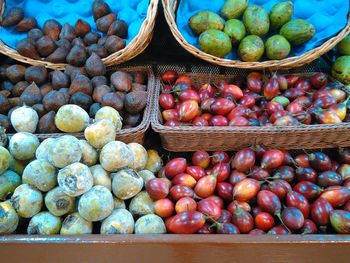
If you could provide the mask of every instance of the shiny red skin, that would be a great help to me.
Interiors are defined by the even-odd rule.
[[[276,120],[273,125],[276,126],[296,126],[300,125],[300,122],[295,118],[288,115],[283,117],[282,117]]]
[[[166,176],[170,179],[171,179],[177,175],[185,172],[185,171],[187,167],[187,160],[184,158],[176,158],[171,160],[165,165],[165,167],[164,168]]]
[[[176,213],[179,213],[187,211],[196,211],[197,209],[197,204],[195,200],[193,198],[189,197],[182,197],[177,201],[175,205],[175,209]]]
[[[233,187],[230,183],[224,182],[218,182],[216,187],[216,191],[219,196],[225,200],[230,200],[230,202],[233,198]]]
[[[194,189],[195,194],[200,197],[203,198],[205,198],[211,196],[214,192],[216,188],[217,180],[216,176],[214,175],[208,175],[199,179]]]
[[[285,226],[279,225],[281,226],[276,226],[270,229],[267,234],[276,235],[287,235],[291,234],[289,230],[284,227]]]
[[[215,101],[217,99],[213,98],[207,98],[209,99],[202,100],[201,104],[200,105],[201,109],[204,111],[210,111],[211,106]]]
[[[343,180],[345,180],[349,178],[350,178],[350,165],[346,164],[342,164],[342,166],[341,164],[337,171],[342,177]]]
[[[243,97],[243,93],[241,89],[237,86],[232,84],[224,84],[223,88],[221,91],[221,96],[225,98],[231,99],[232,100],[236,100],[236,101],[242,98]]]
[[[247,82],[247,87],[250,91],[254,92],[259,93],[261,92],[263,83],[262,78],[263,80],[263,76],[261,73],[255,72],[253,72],[248,75],[246,80]]]
[[[233,194],[234,200],[241,201],[249,201],[255,197],[258,193],[260,189],[260,183],[256,180],[250,178],[246,178],[236,183],[236,184],[233,189]]]
[[[322,188],[321,188],[317,185],[311,182],[307,181],[299,181],[293,188],[293,190],[301,194],[309,200],[313,200],[319,197],[322,192]]]
[[[265,190],[261,190],[257,195],[257,201],[258,205],[262,208],[262,210],[267,212],[273,215],[277,215],[281,213],[280,212],[282,207],[280,200],[277,195],[270,191]]]
[[[170,110],[165,110],[162,112],[162,116],[163,118],[166,122],[171,121],[179,121],[180,119],[179,112],[175,109],[168,109]]]
[[[191,123],[192,123],[193,126],[202,127],[204,127],[209,126],[209,122],[202,116],[198,116],[194,118]]]
[[[291,155],[288,151],[284,150],[282,150],[282,151],[284,155],[283,165],[292,165],[294,161],[293,157]]]
[[[234,186],[240,181],[246,178],[247,178],[246,174],[242,173],[243,172],[239,172],[235,170],[233,171],[232,171],[230,175],[229,180],[228,180],[231,185]]]
[[[205,113],[200,116],[202,117],[207,121],[209,121],[213,116],[213,115],[209,113]]]
[[[286,200],[287,206],[291,207],[295,207],[299,209],[303,214],[304,218],[308,218],[309,217],[310,209],[310,204],[308,200],[301,194],[297,192],[293,191],[289,192],[288,192],[286,196]]]
[[[219,234],[240,234],[238,227],[230,223],[218,223],[216,233]]]
[[[232,220],[231,222],[238,227],[241,233],[244,234],[249,233],[254,227],[254,220],[250,213],[242,209],[236,209],[236,210],[232,215]]]
[[[186,169],[186,173],[190,175],[197,181],[201,178],[205,176],[206,176],[206,172],[205,171],[202,167],[198,166],[188,166]]]
[[[280,75],[278,76],[277,77],[278,81],[280,90],[287,90],[288,88],[288,81],[285,76],[281,75]]]
[[[278,110],[272,114],[269,118],[269,120],[271,123],[275,123],[276,121],[282,117],[287,116],[288,114],[288,112],[284,110]]]
[[[248,148],[240,150],[236,153],[231,163],[232,168],[235,168],[237,171],[242,172],[246,172],[250,171],[253,167],[255,163],[256,158],[255,157],[255,153],[252,149]]]
[[[230,159],[229,155],[224,151],[217,151],[213,153],[211,157],[211,164],[214,165],[218,164],[219,163],[228,163]]]
[[[295,83],[294,88],[303,90],[308,92],[309,91],[311,90],[311,84],[309,80],[304,79],[300,79]]]
[[[196,232],[196,234],[215,234],[215,230],[212,226],[211,224],[206,223],[205,225]]]
[[[186,186],[180,185],[175,185],[170,188],[169,194],[171,198],[175,201],[177,201],[183,197],[191,197],[191,199],[194,195],[194,193],[192,189]]]
[[[273,77],[268,80],[263,89],[264,95],[267,100],[270,100],[277,96],[279,93],[279,83],[277,78],[275,77]]]
[[[164,93],[159,95],[159,104],[164,110],[173,109],[175,106],[175,102],[174,98],[172,94],[168,94]]]
[[[268,184],[268,190],[272,192],[277,195],[279,199],[284,200],[288,192],[292,190],[292,188],[288,182],[284,180],[278,179],[275,180]]]
[[[191,79],[187,76],[181,75],[183,76],[180,76],[176,79],[175,84],[175,85],[179,84],[184,83],[189,87],[193,86],[192,85]]]
[[[250,123],[248,119],[244,117],[233,117],[235,118],[231,119],[228,125],[231,126],[241,127],[250,126]]]
[[[309,164],[309,159],[308,155],[304,154],[299,154],[301,155],[297,155],[294,159],[295,163],[296,161],[297,166],[306,167],[311,167],[310,162]]]
[[[238,107],[233,108],[229,114],[227,116],[228,119],[231,120],[236,117],[247,117],[247,113],[248,111],[246,107],[241,105],[236,106]]]
[[[235,105],[231,100],[224,98],[217,98],[210,106],[210,112],[213,114],[221,115],[225,115],[229,113],[235,106]]]
[[[302,112],[303,110],[303,109],[302,105],[297,102],[294,102],[294,101],[290,103],[286,108],[287,111],[291,114],[297,114]]]
[[[169,83],[171,84],[175,82],[178,77],[178,73],[175,71],[171,70],[167,70],[161,74],[161,78],[164,83]]]
[[[196,185],[197,181],[190,175],[185,173],[183,173],[176,175],[172,180],[172,184],[175,185],[183,185],[192,188]]]
[[[210,162],[210,157],[208,153],[209,152],[203,151],[196,151],[192,156],[192,163],[194,166],[198,166],[204,169],[205,169],[209,166]],[[195,179],[197,180],[196,177]]]
[[[337,173],[332,171],[325,171],[318,175],[317,182],[318,185],[322,187],[326,187],[330,186],[341,185],[343,181],[341,176]]]
[[[256,180],[261,181],[269,177],[270,177],[270,175],[269,171],[258,166],[254,166],[251,170],[250,174],[249,174],[251,178],[252,178]]]
[[[261,212],[256,215],[254,220],[255,222],[255,226],[259,229],[264,231],[268,231],[270,229],[275,225],[275,221],[273,216],[270,214],[266,212]]]
[[[303,227],[304,223],[304,217],[302,213],[298,208],[292,207],[288,207],[284,208],[281,214],[281,218],[283,222],[289,229],[293,230],[297,230]]]
[[[239,101],[238,103],[241,105],[246,106],[244,107],[249,108],[255,105],[256,101],[254,96],[253,95],[249,95],[245,94]]]
[[[231,171],[230,169],[230,165],[227,163],[218,163],[212,168],[211,173],[215,175],[217,175],[217,180],[218,182],[222,182],[226,180],[229,176]]]
[[[188,90],[184,90],[180,92],[178,97],[180,101],[185,102],[183,101],[191,100],[198,101],[196,102],[200,103],[200,98],[197,91],[190,89]]]
[[[261,166],[262,168],[273,169],[277,168],[282,165],[284,159],[284,155],[282,151],[276,149],[272,149],[267,151],[266,151],[262,157],[261,162]]]
[[[272,101],[268,102],[265,106],[265,109],[269,115],[270,115],[279,110],[284,110],[284,107],[280,104],[279,103],[274,101]]]
[[[256,228],[252,230],[247,234],[254,235],[263,235],[267,233],[262,230],[257,228]]]
[[[337,103],[337,101],[335,97],[331,95],[323,97],[320,97],[314,100],[313,105],[314,107],[318,107],[324,109],[326,109],[333,105]]]
[[[298,167],[295,171],[296,179],[299,181],[308,181],[314,183],[316,183],[318,174],[317,173],[313,168],[311,168],[305,167],[307,168],[302,167]]]
[[[176,127],[181,126],[181,122],[176,120],[172,120],[165,122],[165,124],[163,125],[170,127]]]
[[[260,208],[262,207],[256,206],[255,205],[252,209],[252,214],[254,217],[258,214],[264,211]]]
[[[157,200],[154,204],[154,208],[155,214],[156,214],[161,217],[164,218],[170,217],[174,212],[175,207],[173,202],[171,200],[167,199],[159,199],[161,200]]]
[[[321,72],[319,72],[312,76],[310,80],[313,87],[316,88],[321,88],[325,86],[328,82],[328,78],[326,74]]]
[[[326,154],[319,152],[314,153],[310,154],[309,158],[309,162],[312,168],[313,168],[316,170],[321,172],[331,170],[332,168],[332,164],[330,159]]]
[[[233,201],[228,204],[227,209],[230,211],[228,212],[234,213],[237,209],[241,209],[246,211],[249,212],[251,211],[251,207],[250,207],[249,203],[242,201]]]
[[[146,190],[150,197],[154,200],[158,200],[166,198],[169,193],[169,185],[163,180],[159,178],[154,178],[150,180],[149,180],[146,185]]]
[[[318,198],[312,205],[310,214],[313,221],[319,226],[325,226],[329,224],[330,220],[329,221],[330,213],[333,209],[332,205],[329,202],[322,198]]]
[[[227,126],[229,125],[229,121],[228,120],[225,116],[220,115],[216,115],[212,117],[208,122],[210,126],[218,126],[222,127]]]
[[[184,122],[188,122],[194,119],[199,113],[199,109],[198,102],[194,100],[189,100],[181,103],[179,110],[179,115],[180,121]]]
[[[215,221],[219,219],[221,215],[221,209],[219,205],[212,201],[207,199],[202,199],[204,200],[199,201],[197,205],[197,210],[207,216],[211,217],[211,219]]]
[[[324,190],[324,191],[320,196],[320,198],[322,198],[329,202],[333,207],[340,207],[350,200],[350,189],[344,187],[340,187],[337,189],[332,189],[328,188]]]
[[[172,86],[170,85],[163,85],[161,88],[161,92],[164,93],[168,93],[172,91]]]
[[[297,98],[305,95],[305,91],[304,91],[300,89],[291,88],[286,91],[285,90],[284,96],[291,100],[295,100]]]
[[[304,222],[303,226],[300,231],[301,231],[302,234],[317,234],[317,228],[316,224],[313,221],[309,219],[305,219]]]
[[[232,214],[230,211],[223,209],[221,211],[221,215],[219,219],[216,221],[219,223],[229,223],[231,222]]]
[[[297,98],[294,101],[299,103],[303,108],[307,108],[311,106],[313,101],[312,98],[305,96],[301,96]]]
[[[343,208],[343,210],[350,212],[350,201],[346,202]]]
[[[350,189],[350,179],[348,179],[344,181],[343,186],[344,187]]]
[[[209,200],[215,203],[222,209],[224,208],[224,202],[222,198],[216,195],[211,195],[213,196],[210,196],[204,199]]]
[[[277,168],[273,176],[273,177],[277,179],[281,179],[286,181],[290,183],[291,182],[294,180],[295,176],[295,169],[290,166],[279,166],[281,167]]]
[[[195,233],[204,226],[206,219],[205,221],[205,216],[201,213],[197,211],[187,211],[178,214],[173,217],[168,224],[169,228],[168,228],[171,233],[180,234],[191,234]]]
[[[285,75],[283,76],[287,79],[287,83],[288,87],[293,87],[298,80],[299,80],[299,76],[295,75]]]
[[[311,114],[304,111],[302,111],[298,114],[300,115],[295,116],[296,121],[297,120],[301,123],[306,125],[310,125],[312,121],[312,117]]]
[[[213,95],[210,93],[211,92],[205,89],[200,89],[198,92],[199,98],[200,96],[200,101],[202,102],[207,99],[210,99]]]

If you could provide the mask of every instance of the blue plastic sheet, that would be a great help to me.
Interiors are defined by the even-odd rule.
[[[290,56],[298,56],[321,45],[329,39],[333,37],[347,25],[347,17],[349,9],[349,1],[343,0],[294,0],[294,14],[293,19],[306,19],[315,26],[316,34],[311,40],[304,44],[293,48]],[[190,17],[200,11],[209,10],[220,14],[220,11],[226,0],[181,0],[177,12],[176,20],[179,30],[185,39],[191,44],[199,48],[198,40],[198,36],[193,33],[188,24],[188,21]],[[249,0],[249,6],[254,4],[262,6],[269,12],[274,5],[283,1],[269,0]],[[237,55],[234,47],[233,51],[224,58],[237,59]]]
[[[6,5],[5,16],[10,8],[16,6],[20,7],[24,9],[25,17],[34,16],[37,20],[39,26],[41,29],[46,20],[51,19],[55,19],[63,25],[65,23],[69,23],[73,28],[76,21],[80,18],[87,22],[91,25],[92,31],[97,31],[95,23],[92,15],[92,11],[91,7],[93,2],[92,0],[6,0]],[[149,0],[106,0],[104,1],[110,5],[112,11],[116,13],[119,19],[124,20],[128,25],[128,36],[126,40],[127,44],[137,35],[146,16],[149,3]],[[0,39],[10,47],[15,48],[17,42],[26,37],[27,33],[19,33],[14,30],[13,27],[8,28],[0,27]]]

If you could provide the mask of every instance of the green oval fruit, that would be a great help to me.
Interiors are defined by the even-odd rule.
[[[289,43],[283,36],[279,35],[275,35],[267,39],[265,45],[266,55],[269,59],[274,60],[279,60],[288,57],[289,54],[291,50],[291,46]]]
[[[288,106],[290,104],[290,100],[287,98],[283,96],[278,96],[276,97],[271,100],[280,104],[284,107]]]
[[[10,155],[9,151],[5,148],[1,146],[0,147],[0,174],[1,174],[7,170],[9,168],[10,164],[11,155]]]
[[[189,25],[193,32],[199,35],[203,32],[209,29],[212,29],[223,30],[225,22],[219,15],[213,12],[209,11],[201,11],[194,15],[189,19]]]
[[[334,210],[330,212],[330,221],[333,228],[337,233],[342,234],[349,234],[350,232],[350,212],[342,210]]]
[[[249,35],[242,40],[238,48],[238,54],[241,60],[246,62],[250,62],[259,61],[263,55],[264,53],[264,45],[263,41],[259,36]]]
[[[230,19],[232,20],[228,20],[225,24],[224,31],[231,39],[232,45],[236,45],[244,38],[246,34],[246,30],[244,25],[240,20],[234,19]]]
[[[218,30],[213,29],[209,29],[201,34],[199,37],[199,44],[201,49],[205,52],[214,56],[219,57],[224,57],[231,52],[232,48],[232,45],[230,37],[225,33]]]
[[[332,67],[332,76],[338,80],[346,84],[350,84],[350,56],[341,56],[336,60]]]
[[[61,218],[53,215],[49,212],[48,211],[44,211],[39,213],[32,217],[28,225],[27,232],[30,235],[48,235],[57,234],[60,232],[61,224]]]
[[[269,15],[270,19],[271,27],[274,31],[279,29],[285,24],[289,21],[290,21],[293,15],[293,4],[290,0],[286,2],[281,2],[275,5],[271,10]]]
[[[292,20],[281,27],[280,34],[283,36],[293,45],[300,45],[310,40],[315,34],[315,29],[313,25],[307,21],[302,19],[298,19],[296,20]]]
[[[19,218],[15,210],[11,204],[9,200],[5,202],[0,202],[0,235],[5,234],[10,234],[16,230],[19,222]]]
[[[0,200],[4,200],[8,195],[13,193],[16,188],[21,184],[21,178],[16,172],[8,170],[9,171],[6,171],[2,174],[0,176]]]
[[[346,56],[350,56],[350,35],[347,36],[339,43],[337,47],[338,47],[338,50],[341,55]]]
[[[240,17],[248,7],[249,0],[226,0],[225,4],[224,5],[221,10],[221,14],[228,20],[228,19],[232,19]]]
[[[264,8],[256,5],[253,5],[248,7],[243,16],[243,21],[248,33],[252,35],[262,36],[266,35],[269,31],[270,25],[269,15],[268,14]]]

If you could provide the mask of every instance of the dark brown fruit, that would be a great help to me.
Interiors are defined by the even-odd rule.
[[[106,15],[110,12],[110,8],[109,5],[102,0],[95,0],[93,4],[92,3],[92,8],[93,16],[95,21],[100,18]]]
[[[75,30],[67,23],[65,23],[61,30],[59,37],[61,39],[66,39],[70,41],[71,41],[76,38],[77,35],[76,34]]]
[[[55,112],[53,111],[51,111],[49,112],[40,118],[38,128],[39,133],[57,133],[58,131],[58,130],[55,125]]]
[[[125,38],[127,37],[128,27],[126,23],[122,20],[115,20],[110,26],[107,32],[107,34],[108,36],[115,35],[121,38]]]
[[[105,47],[97,44],[94,44],[90,45],[87,49],[88,52],[91,57],[92,53],[96,53],[100,58],[104,58],[108,56],[108,53]]]
[[[132,86],[131,91],[146,91],[147,87],[147,86],[142,84],[136,83],[132,83]]]
[[[70,97],[70,101],[69,102],[70,104],[74,104],[79,106],[88,111],[90,107],[93,102],[91,96],[85,94],[81,92],[78,92],[76,93]]]
[[[48,56],[45,60],[54,63],[63,63],[67,60],[66,59],[68,52],[65,48],[61,47],[58,47],[52,54]]]
[[[16,83],[24,79],[24,74],[26,69],[27,68],[21,65],[12,65],[7,68],[5,72],[6,73],[6,77],[13,83]]]
[[[71,84],[69,88],[69,95],[72,95],[78,92],[81,92],[88,95],[91,95],[93,90],[91,82],[89,78],[85,76],[80,74],[73,79]]]
[[[121,111],[123,108],[123,102],[119,96],[115,93],[107,93],[102,97],[102,101],[101,105],[104,106],[109,106],[117,110],[117,111]]]
[[[11,124],[9,119],[8,116],[4,115],[5,114],[0,114],[0,127],[4,127],[6,131],[10,131],[11,129]]]
[[[61,47],[65,49],[66,51],[67,49],[67,54],[70,49],[71,49],[72,45],[70,41],[66,39],[61,39],[57,41],[56,42],[57,47]]]
[[[107,85],[108,83],[108,81],[106,77],[104,76],[96,76],[92,78],[91,81],[94,88],[95,88],[102,85]]]
[[[85,48],[77,45],[74,45],[68,54],[66,58],[67,62],[72,65],[75,66],[83,66],[85,63],[87,58],[87,54]]]
[[[41,94],[43,97],[51,91],[53,90],[52,85],[51,83],[47,83],[43,85],[40,87]]]
[[[66,104],[68,104],[70,97],[69,93],[69,89],[67,88],[62,88],[58,91],[61,92],[64,96]]]
[[[62,27],[60,23],[53,19],[50,19],[45,22],[43,27],[43,31],[45,35],[49,35],[53,40],[58,40]]]
[[[142,119],[142,115],[139,113],[135,113],[137,114],[126,114],[126,115],[123,120],[125,125],[129,125],[133,127],[135,127],[139,125],[141,123]]]
[[[11,94],[11,92],[7,90],[1,90],[0,93],[4,96],[8,98]]]
[[[99,76],[107,74],[106,73],[106,68],[100,57],[95,53],[91,53],[93,54],[86,60],[85,67],[88,74],[91,77]]]
[[[100,35],[98,33],[94,32],[90,32],[86,34],[84,38],[84,43],[85,41],[86,45],[91,45],[97,43],[100,37]]]
[[[125,100],[126,94],[126,93],[120,91],[116,91],[116,94],[120,97],[123,102],[123,105]]]
[[[79,18],[75,24],[75,31],[77,35],[77,36],[84,37],[87,33],[91,31],[91,26],[86,22],[80,19]]]
[[[74,70],[73,71],[71,75],[71,80],[74,80],[77,76],[82,75],[86,76],[87,78],[87,73],[84,67],[79,67],[81,68],[77,68]]]
[[[30,83],[34,81],[37,85],[41,85],[45,83],[47,79],[47,70],[45,67],[41,66],[31,66],[27,68],[25,72],[25,80]]]
[[[114,13],[110,13],[110,14],[104,16],[96,20],[96,25],[97,29],[101,32],[106,33],[111,25],[116,19],[116,15]]]
[[[6,78],[6,67],[7,69],[8,65],[1,65],[0,68],[0,80],[5,80]]]
[[[143,72],[137,72],[133,74],[133,78],[134,82],[138,83],[139,84],[146,84],[146,74]]]
[[[51,90],[43,99],[43,102],[44,106],[47,111],[58,111],[59,108],[66,104],[66,100],[64,95],[60,92],[55,90]]]
[[[109,36],[106,40],[105,47],[107,50],[109,54],[115,53],[116,52],[124,48],[126,44],[125,40],[120,38],[116,36]]]
[[[140,112],[146,107],[147,103],[147,92],[141,91],[137,91],[139,92],[131,92],[126,95],[125,100],[125,108],[127,112],[131,114],[135,114]]]
[[[67,65],[64,70],[64,74],[69,75],[67,76],[71,77],[73,71],[79,68],[76,67],[71,65]]]
[[[72,42],[73,47],[75,45],[77,45],[82,47],[86,47],[84,41],[83,42],[82,38],[79,37],[75,38]]]
[[[25,91],[21,94],[20,98],[22,101],[24,103],[29,106],[31,106],[35,104],[40,103],[42,99],[42,96],[40,90],[37,85],[33,82],[24,90]]]
[[[14,85],[9,81],[4,81],[0,84],[0,88],[1,90],[5,90],[11,92],[12,92],[12,91],[14,87]]]
[[[21,40],[16,44],[16,49],[19,54],[26,57],[34,59],[40,59],[40,57],[36,49],[34,44],[33,44],[32,40],[26,38]]]
[[[96,87],[93,92],[93,97],[94,101],[101,103],[102,103],[102,98],[105,94],[110,93],[112,92],[110,91],[112,91],[110,87],[106,85],[102,85],[97,87]]]
[[[70,83],[70,81],[69,76],[68,76],[61,71],[57,70],[55,70],[54,72],[53,70],[51,77],[52,87],[53,89],[58,90],[61,88],[65,88],[69,87]]]
[[[104,46],[108,37],[109,36],[105,36],[101,38],[100,38],[97,43],[99,45]]]
[[[24,18],[15,26],[15,30],[19,32],[26,32],[37,27],[37,22],[35,18],[31,16],[31,17]]]
[[[46,57],[53,53],[56,50],[57,46],[54,40],[49,36],[44,36],[37,40],[36,45],[36,49],[37,49],[39,54],[43,57]]]
[[[5,114],[10,110],[11,106],[7,97],[6,97],[2,94],[0,92],[0,113]]]
[[[110,80],[112,85],[119,91],[128,92],[131,90],[132,84],[132,78],[130,74],[123,72],[119,71],[115,71],[111,76]]]
[[[36,111],[39,116],[39,118],[46,114],[46,111],[43,104],[36,104],[31,107]]]
[[[14,97],[18,97],[21,96],[21,95],[26,88],[30,85],[27,81],[19,81],[21,82],[17,82],[14,86],[12,90],[12,93]]]
[[[9,98],[8,100],[12,108],[11,110],[12,110],[16,107],[22,106],[23,104],[22,100],[18,97],[12,97],[14,98]],[[10,114],[7,115],[10,117]]]
[[[29,31],[27,36],[28,38],[33,40],[34,41],[35,41],[42,37],[43,36],[43,32],[39,29],[38,28],[34,28]]]
[[[24,16],[24,10],[18,7],[14,7],[10,9],[5,17],[2,21],[2,26],[4,27],[8,27],[13,26],[17,24],[22,20]]]
[[[93,103],[90,108],[89,112],[89,116],[92,118],[94,118],[98,110],[101,109],[101,104],[99,103]]]

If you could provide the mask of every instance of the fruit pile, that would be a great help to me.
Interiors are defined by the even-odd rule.
[[[186,234],[200,233],[205,234],[270,234],[285,234],[300,233],[305,234],[328,233],[350,233],[350,149],[342,149],[338,150],[338,159],[331,160],[327,154],[320,152],[300,154],[293,158],[288,152],[275,149],[266,150],[262,146],[255,149],[250,148],[242,149],[230,158],[227,153],[220,151],[210,154],[204,151],[198,151],[193,154],[190,162],[180,157],[170,160],[159,173],[161,177],[168,178],[172,183],[171,187],[165,182],[158,178],[150,180],[146,185],[146,190],[155,201],[155,213],[164,218],[169,233]]]
[[[349,85],[350,83],[350,37],[349,35],[346,37],[339,43],[337,47],[338,57],[334,63],[332,67],[332,76],[345,84]]]
[[[258,72],[252,72],[246,78],[238,77],[228,82],[224,80],[218,83],[204,83],[200,86],[195,84],[190,78],[184,75],[180,77],[175,71],[167,70],[160,76],[164,84],[158,101],[162,111],[162,116],[166,126],[192,125],[197,126],[291,126],[317,124],[336,124],[350,121],[348,113],[350,109],[348,90],[338,83],[331,81],[325,73],[316,73],[308,78],[297,75],[273,75],[269,78]]]
[[[97,28],[104,36],[99,33],[91,31],[91,26],[86,22],[80,19],[76,21],[74,28],[67,23],[62,26],[59,22],[53,19],[47,20],[44,24],[42,29],[37,28],[38,24],[34,17],[24,17],[24,11],[18,7],[11,8],[2,22],[2,26],[9,27],[14,26],[15,31],[22,32],[28,32],[27,38],[23,39],[17,43],[16,48],[19,54],[33,59],[49,61],[55,63],[67,63],[79,67],[84,65],[88,57],[94,53],[101,58],[103,58],[124,48],[126,44],[125,39],[128,33],[128,25],[122,20],[117,20],[117,14],[113,13],[107,3],[102,0],[95,0],[92,5],[92,12]]]
[[[134,127],[140,124],[143,111],[147,103],[147,82],[146,75],[142,72],[129,73],[120,71],[111,72],[110,78],[100,58],[93,53],[86,62],[85,67],[79,68],[71,66],[67,66],[64,72],[58,70],[50,71],[43,67],[33,66],[28,67],[16,64],[1,66],[0,103],[0,125],[6,128],[9,133],[14,130],[19,131],[46,133],[53,133],[58,131],[71,132],[79,132],[84,130],[84,125],[80,128],[62,128],[54,122],[57,114],[65,109],[73,109],[63,117],[73,123],[75,119],[71,116],[82,116],[83,122],[89,123],[89,117],[99,119],[96,114],[103,107],[110,106],[123,121],[124,128]],[[21,123],[21,128],[15,123]],[[121,124],[116,127],[120,129]],[[30,126],[25,127],[30,122]]]
[[[219,57],[224,57],[232,51],[232,47],[237,47],[238,55],[241,60],[248,62],[258,61],[263,57],[264,53],[268,59],[275,60],[287,58],[291,50],[291,45],[296,46],[304,44],[312,38],[315,34],[315,29],[313,25],[306,20],[300,19],[292,20],[294,7],[291,1],[278,3],[273,7],[269,14],[263,7],[256,5],[249,6],[249,0],[227,0],[221,10],[221,15],[228,21],[226,21],[219,15],[210,11],[202,11],[192,16],[189,20],[190,27],[195,34],[199,36],[199,45],[202,50],[207,53]],[[269,35],[264,45],[263,37]],[[237,19],[243,15],[243,22]]]

